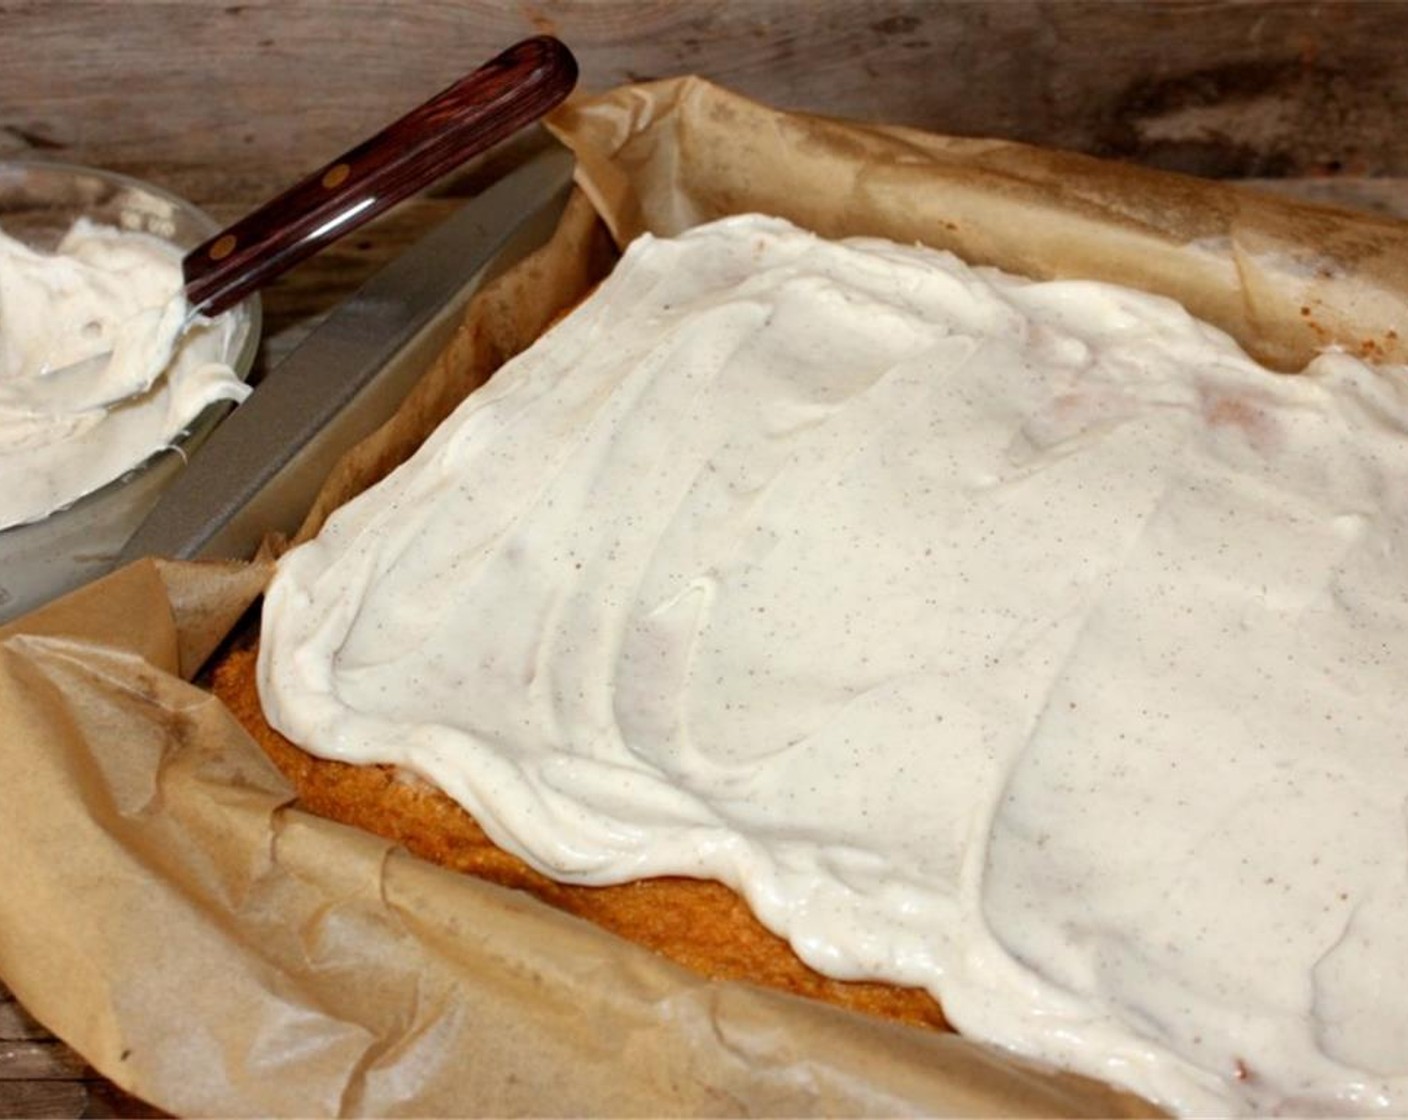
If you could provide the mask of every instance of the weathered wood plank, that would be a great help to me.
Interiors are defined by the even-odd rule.
[[[0,156],[35,153],[121,169],[156,178],[198,202],[236,208],[253,203],[419,101],[518,37],[541,30],[559,33],[580,57],[585,89],[693,71],[781,105],[970,134],[1005,136],[1225,176],[1408,173],[1408,141],[1399,125],[1408,106],[1408,69],[1400,64],[1405,0],[1360,3],[1067,0],[866,0],[575,0],[420,2],[381,0],[257,0],[197,3],[30,0],[0,5]]]
[[[0,1081],[0,1118],[31,1118],[43,1120],[50,1118],[70,1118],[84,1116],[90,1100],[87,1088],[81,1081]]]
[[[125,1092],[110,1082],[100,1079],[84,1083],[87,1096],[85,1106],[80,1115],[85,1120],[89,1118],[122,1118],[126,1120],[162,1118],[170,1115]]]
[[[167,1115],[103,1079],[88,1080],[67,1080],[0,1081],[0,1118],[146,1118],[158,1118]]]
[[[34,1019],[6,990],[0,989],[0,1046],[12,1041],[27,1041],[51,1039],[53,1035]],[[4,1071],[0,1071],[1,1078]]]
[[[95,1076],[84,1060],[62,1043],[55,1039],[21,1040],[0,1041],[0,1081],[57,1080],[72,1080]]]

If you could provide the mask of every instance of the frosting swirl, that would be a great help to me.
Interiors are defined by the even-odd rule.
[[[655,875],[711,876],[729,884],[818,971],[929,987],[964,1033],[1127,1086],[1179,1112],[1372,1111],[1408,1108],[1408,1002],[1382,992],[1408,952],[1408,763],[1402,671],[1408,663],[1408,445],[1403,375],[1327,353],[1300,376],[1273,375],[1171,301],[1086,281],[1027,282],[926,249],[866,240],[827,242],[777,220],[749,215],[633,244],[610,279],[580,308],[468,400],[402,469],[334,515],[320,537],[285,556],[265,605],[259,683],[270,722],[316,755],[409,767],[460,800],[500,844],[558,879],[602,885]]]

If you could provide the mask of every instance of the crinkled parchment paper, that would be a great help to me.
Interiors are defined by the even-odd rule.
[[[0,630],[0,974],[35,1015],[121,1086],[173,1113],[236,1115],[733,1114],[1132,1115],[1147,1106],[1082,1079],[1037,1070],[957,1037],[892,1025],[740,984],[708,982],[535,900],[424,864],[379,839],[311,817],[291,802],[287,785],[220,704],[189,680],[256,599],[272,567],[263,557],[243,566],[141,562]],[[667,233],[724,213],[761,209],[832,235],[868,233],[953,248],[970,259],[1030,273],[1114,279],[1176,296],[1282,367],[1293,368],[1323,343],[1402,358],[1395,328],[1408,304],[1408,233],[1392,222],[1310,209],[1217,186],[1035,149],[776,113],[692,78],[621,90],[559,110],[551,126],[578,153],[580,186],[552,243],[480,293],[459,333],[392,422],[336,469],[306,528],[395,465],[451,407],[605,274],[618,243],[644,229]]]

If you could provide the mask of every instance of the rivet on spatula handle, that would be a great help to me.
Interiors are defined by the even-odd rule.
[[[183,263],[186,294],[191,307],[209,316],[220,312],[324,246],[544,115],[564,99],[576,83],[577,65],[569,50],[556,39],[542,35],[518,43],[367,140],[348,151],[187,254]]]

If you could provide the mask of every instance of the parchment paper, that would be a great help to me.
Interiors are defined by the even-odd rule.
[[[244,566],[141,562],[0,630],[0,844],[8,860],[0,886],[0,974],[30,1010],[110,1079],[172,1113],[195,1115],[819,1115],[1135,1115],[1148,1105],[1079,1078],[1042,1071],[957,1037],[892,1025],[745,985],[708,982],[532,899],[424,864],[376,838],[311,817],[291,803],[287,785],[221,705],[189,680],[257,597],[273,565],[265,555]],[[1408,303],[1408,232],[1391,222],[1299,207],[1217,186],[1001,143],[952,139],[777,113],[691,78],[624,89],[561,109],[551,126],[578,153],[580,186],[551,244],[479,294],[456,338],[389,425],[339,465],[301,535],[313,532],[331,508],[392,468],[453,405],[601,278],[619,242],[646,228],[668,233],[708,217],[755,208],[780,214],[831,235],[863,233],[922,240],[1030,274],[1113,278],[1177,296],[1264,356],[1294,368],[1322,341],[1401,357],[1394,329]]]
[[[903,128],[864,126],[814,116],[780,113],[694,78],[631,87],[559,110],[552,125],[578,156],[580,181],[622,244],[644,230],[667,235],[715,217],[752,210],[779,215],[828,236],[870,235],[950,249],[974,264],[988,264],[1037,278],[1080,277],[1120,283],[1176,298],[1197,315],[1227,330],[1261,361],[1285,371],[1301,368],[1317,350],[1334,344],[1376,361],[1403,363],[1408,357],[1401,334],[1408,279],[1408,227],[1394,220],[1309,206],[1228,185],[997,140],[942,137]]]

